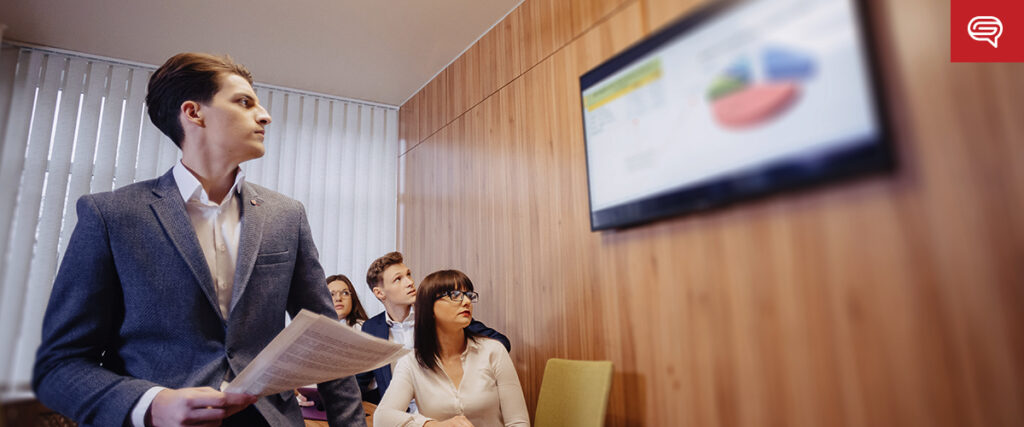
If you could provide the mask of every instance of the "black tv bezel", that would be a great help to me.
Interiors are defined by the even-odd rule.
[[[591,194],[591,177],[585,115],[581,114],[583,129],[588,188],[587,192],[591,231],[626,228],[676,216],[719,208],[741,201],[767,196],[772,194],[817,186],[834,181],[862,176],[874,172],[890,172],[896,169],[896,160],[888,117],[885,106],[875,43],[867,18],[868,7],[863,0],[849,0],[853,6],[867,72],[868,84],[872,97],[872,113],[878,126],[877,134],[844,151],[833,152],[809,162],[803,157],[782,160],[760,169],[738,173],[684,187],[594,212]],[[632,64],[645,55],[710,20],[750,1],[744,0],[714,2],[702,6],[588,71],[579,78],[581,112],[585,110],[583,91],[612,74]]]

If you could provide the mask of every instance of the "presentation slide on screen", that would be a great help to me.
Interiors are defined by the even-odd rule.
[[[853,7],[850,0],[761,0],[739,6],[706,21],[583,91],[583,101],[592,209],[598,210],[765,166],[784,159],[811,158],[851,146],[878,132],[873,113],[872,93]]]

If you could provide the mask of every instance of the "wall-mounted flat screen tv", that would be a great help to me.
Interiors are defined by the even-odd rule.
[[[855,0],[750,0],[713,3],[687,15],[580,77],[592,230],[620,228],[664,217],[711,208],[744,199],[824,181],[892,168],[893,158],[881,108],[861,3]]]

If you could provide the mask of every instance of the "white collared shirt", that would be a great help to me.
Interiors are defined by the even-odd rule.
[[[411,306],[409,313],[406,318],[400,321],[396,321],[391,318],[389,313],[385,312],[385,321],[389,328],[389,337],[391,341],[401,343],[405,349],[413,349],[414,341],[414,324],[415,314],[414,310]]]
[[[217,296],[218,305],[224,320],[229,316],[241,227],[239,197],[244,179],[244,174],[239,167],[234,184],[223,201],[217,202],[211,201],[207,193],[197,178],[180,161],[173,167],[173,174],[181,195],[186,204],[186,209],[210,270]]]
[[[460,384],[454,384],[438,360],[438,371],[428,370],[418,363],[415,353],[410,353],[400,358],[391,383],[374,414],[374,424],[382,426],[421,426],[430,420],[445,420],[461,414],[478,427],[529,426],[529,415],[519,379],[512,361],[506,349],[497,341],[486,337],[467,341],[467,346],[460,358],[463,374]],[[419,413],[409,413],[405,411],[406,406],[414,397],[419,408]]]
[[[401,343],[405,349],[413,350],[414,344],[414,322],[415,316],[414,307],[410,307],[410,310],[406,318],[399,322],[392,319],[387,311],[385,311],[385,321],[389,328],[389,338],[391,341]],[[409,405],[407,411],[411,413],[419,413],[414,399]],[[392,372],[395,372],[397,360],[390,364]],[[374,381],[370,389],[376,388],[376,381]]]
[[[228,318],[233,288],[241,227],[241,215],[239,202],[244,176],[243,171],[239,168],[233,185],[221,203],[215,203],[209,200],[209,196],[196,177],[180,161],[171,169],[179,191],[186,205],[186,210],[193,226],[214,282],[219,309],[224,319]],[[144,427],[145,414],[156,395],[166,388],[157,386],[150,389],[137,401],[131,413],[132,424],[137,427]]]
[[[409,313],[406,318],[399,322],[392,319],[385,309],[384,316],[385,321],[389,328],[389,340],[395,342],[402,344],[404,348],[412,350],[414,345],[414,323],[415,315],[414,308],[410,307]],[[375,376],[371,381],[368,387],[369,390],[378,389]],[[416,406],[414,401],[409,407],[410,412],[416,412]],[[354,326],[356,330],[362,331],[363,323],[358,323]],[[390,365],[393,373],[395,369],[397,361],[393,361]]]

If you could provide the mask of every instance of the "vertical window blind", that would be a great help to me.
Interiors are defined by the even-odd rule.
[[[76,222],[75,201],[83,194],[105,191],[164,174],[181,156],[174,144],[149,121],[144,101],[148,79],[155,68],[71,53],[4,44],[0,50],[0,243],[0,357],[0,398],[6,400],[31,395],[30,383],[33,358],[40,339],[42,318],[63,251]],[[274,120],[267,130],[265,157],[242,164],[246,179],[304,202],[325,274],[346,273],[353,281],[361,301],[370,314],[384,309],[365,285],[364,273],[372,260],[396,247],[397,181],[400,173],[397,108],[257,84],[255,92]]]

